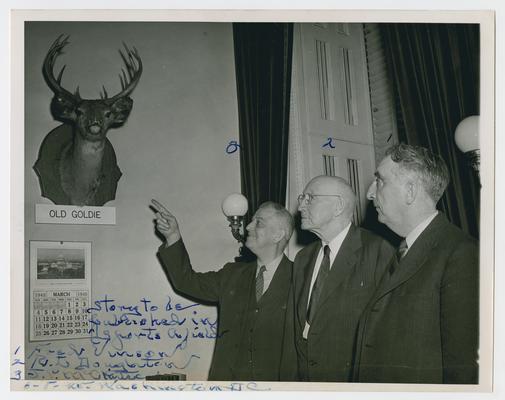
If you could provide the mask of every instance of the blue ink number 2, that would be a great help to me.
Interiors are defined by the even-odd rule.
[[[240,144],[238,143],[234,140],[230,141],[226,148],[226,153],[229,154],[235,153],[240,147]]]
[[[322,145],[322,148],[328,147],[334,149],[335,147],[335,145],[333,143],[333,138],[329,137],[328,139],[327,137],[327,142]]]

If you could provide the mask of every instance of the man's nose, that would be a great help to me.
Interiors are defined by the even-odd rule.
[[[376,184],[375,179],[370,185],[367,191],[367,199],[372,200],[375,198],[376,194]]]
[[[246,230],[249,231],[252,229],[252,221],[246,226]]]

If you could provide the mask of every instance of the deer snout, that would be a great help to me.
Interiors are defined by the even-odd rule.
[[[89,131],[93,134],[97,134],[101,132],[101,126],[95,123],[89,126]]]
[[[98,115],[95,113],[91,113],[93,114],[89,116],[83,121],[85,127],[87,131],[88,132],[93,135],[97,135],[101,133],[106,129],[106,125],[104,119],[102,115]]]

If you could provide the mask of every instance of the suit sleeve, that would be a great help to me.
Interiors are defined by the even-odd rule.
[[[167,248],[163,245],[159,247],[158,256],[165,272],[169,278],[175,290],[195,298],[202,301],[213,302],[218,302],[220,295],[224,268],[216,272],[212,271],[211,272],[199,273],[194,271],[191,265],[188,253],[181,238],[180,240]]]
[[[478,367],[477,363],[479,335],[479,267],[478,247],[473,243],[465,243],[457,247],[448,260],[440,290],[441,302],[441,325],[444,383],[457,384],[478,384]]]

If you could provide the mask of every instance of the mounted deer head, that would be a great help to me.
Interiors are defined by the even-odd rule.
[[[142,73],[142,61],[136,49],[131,50],[124,44],[124,50],[118,51],[126,67],[119,75],[122,91],[110,98],[104,86],[99,99],[81,99],[78,86],[73,94],[60,85],[65,67],[64,65],[55,79],[53,70],[57,58],[69,42],[67,37],[61,35],[52,44],[43,62],[43,75],[54,96],[51,103],[51,110],[56,119],[65,123],[48,134],[41,147],[38,160],[34,167],[39,176],[43,195],[58,204],[93,205],[102,205],[106,202],[114,199],[118,180],[121,174],[116,164],[116,157],[111,144],[105,136],[110,128],[122,125],[128,117],[134,102],[129,96],[136,86]],[[57,175],[58,179],[50,175]]]

